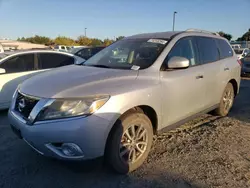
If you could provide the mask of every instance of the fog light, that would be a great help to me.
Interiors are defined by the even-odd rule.
[[[82,156],[83,154],[83,153],[79,146],[73,143],[64,143],[63,145],[62,143],[61,150],[63,153],[64,154],[67,156]]]

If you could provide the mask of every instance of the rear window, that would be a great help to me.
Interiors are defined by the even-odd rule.
[[[220,50],[220,59],[222,59],[233,56],[233,52],[232,49],[228,43],[224,40],[220,39],[216,39]]]
[[[219,60],[219,49],[217,47],[216,42],[213,38],[205,37],[197,37],[197,44],[200,55],[201,61],[203,64],[213,62]]]

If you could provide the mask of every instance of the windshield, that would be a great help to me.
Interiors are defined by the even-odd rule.
[[[72,50],[71,48],[69,52],[73,54],[74,54],[81,50],[83,48],[72,48]]]
[[[167,40],[155,39],[124,39],[126,40],[121,40],[105,48],[85,62],[84,65],[88,66],[92,66],[108,68],[123,69],[135,69],[133,70],[143,69],[147,68],[153,64],[156,59],[160,54],[166,45]]]
[[[243,53],[244,53],[248,54],[250,51],[249,49],[244,49]]]

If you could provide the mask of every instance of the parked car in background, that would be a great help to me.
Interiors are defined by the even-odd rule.
[[[54,48],[55,51],[67,52],[71,50],[71,48],[63,45],[56,45]]]
[[[233,49],[240,49],[241,47],[241,45],[239,44],[233,44],[231,45]]]
[[[250,53],[250,50],[247,48],[241,48],[239,49],[234,49],[234,50],[237,55],[238,59],[242,59],[243,58],[249,53]]]
[[[250,51],[245,57],[241,59],[242,64],[241,75],[244,76],[250,76]]]
[[[90,58],[81,66],[74,66],[64,67],[35,76],[21,84],[14,95],[9,113],[9,121],[14,132],[40,154],[66,160],[85,160],[99,157],[103,155],[109,164],[119,173],[127,173],[140,167],[147,157],[151,148],[154,134],[160,131],[172,129],[201,114],[214,110],[217,115],[224,116],[228,114],[239,91],[241,65],[227,40],[213,33],[193,29],[182,32],[169,32],[142,34],[136,35],[117,41]]]
[[[13,94],[18,85],[25,80],[42,71],[48,70],[54,68],[62,66],[69,65],[76,63],[81,63],[86,60],[68,53],[58,52],[46,50],[35,50],[33,51],[12,52],[4,53],[0,56],[0,109],[4,109],[9,107],[11,100]]]
[[[87,47],[75,48],[70,51],[70,53],[75,54],[77,56],[84,58],[86,60],[88,59],[106,47],[101,46],[99,47]]]

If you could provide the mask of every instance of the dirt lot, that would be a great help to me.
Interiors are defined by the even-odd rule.
[[[45,158],[37,154],[22,141],[17,138],[10,130],[5,112],[0,112],[0,187],[26,188],[29,187],[57,187],[63,188],[88,187],[122,187],[126,188],[133,187],[152,187],[156,188],[163,187],[184,188],[195,187],[199,188],[208,187],[223,187],[227,188],[238,187],[242,188],[246,187],[250,187],[250,103],[250,80],[242,80],[240,95],[236,99],[235,104],[229,117],[223,118],[205,115],[194,120],[184,125],[180,129],[157,136],[151,153],[147,161],[139,170],[128,175],[118,175],[114,174],[104,166],[102,159],[80,163],[67,163]]]

